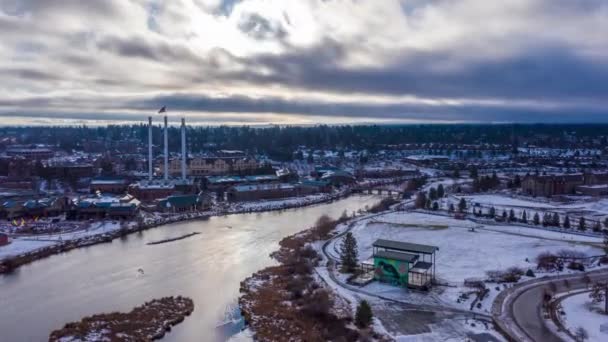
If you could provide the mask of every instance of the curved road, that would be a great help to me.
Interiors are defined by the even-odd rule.
[[[506,311],[503,311],[504,317],[494,317],[498,320],[502,321],[503,329],[515,340],[519,340],[523,337],[530,341],[547,342],[560,342],[565,340],[546,325],[546,321],[543,316],[542,304],[545,290],[555,294],[588,288],[590,278],[591,282],[608,280],[608,269],[573,275],[552,277],[544,279],[540,279],[517,286],[505,297],[500,305],[506,304]],[[585,274],[589,277],[586,281]]]

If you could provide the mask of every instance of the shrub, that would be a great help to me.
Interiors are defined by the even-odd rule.
[[[537,269],[549,270],[553,270],[557,268],[558,261],[558,257],[555,255],[549,252],[544,252],[540,254],[539,254],[536,259],[537,265]]]
[[[525,275],[528,277],[535,277],[535,275],[533,271],[531,270],[533,269],[529,269],[527,270]]]

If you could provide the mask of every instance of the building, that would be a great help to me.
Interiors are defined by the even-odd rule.
[[[412,155],[405,158],[405,162],[419,166],[430,166],[435,165],[441,163],[446,163],[451,159],[447,156],[439,155]]]
[[[170,196],[166,198],[158,200],[157,206],[157,210],[163,212],[177,213],[198,211],[203,210],[208,210],[212,205],[211,198],[208,194],[200,193],[201,194],[179,195]]]
[[[356,180],[354,176],[348,172],[339,170],[335,171],[331,171],[327,172],[320,177],[321,181],[326,181],[330,184],[334,186],[339,186],[352,184],[356,182]]]
[[[207,189],[215,191],[222,191],[227,189],[233,186],[243,184],[258,184],[279,183],[279,178],[275,175],[254,175],[250,176],[210,176],[205,178],[205,184]]]
[[[576,194],[580,186],[593,186],[597,185],[608,184],[608,174],[584,173],[586,174],[573,174],[551,175],[527,175],[522,181],[522,191],[527,194],[533,196],[539,196],[550,197],[555,195]],[[583,191],[587,190],[592,192],[591,188],[583,188]]]
[[[581,195],[588,196],[599,197],[604,196],[608,196],[608,184],[602,184],[600,185],[585,185],[577,186],[576,189],[576,193]]]
[[[80,219],[99,218],[126,219],[130,219],[134,217],[139,209],[141,203],[136,199],[129,196],[124,197],[104,196],[92,196],[86,198],[76,199],[72,201],[71,216]]]
[[[428,289],[432,284],[435,279],[435,254],[439,247],[395,241],[378,239],[373,244],[374,276],[376,280],[389,283],[399,286],[420,289]]]
[[[42,159],[49,159],[53,157],[55,153],[51,149],[43,147],[33,146],[11,146],[7,148],[6,153],[8,156],[15,157],[23,157],[27,159],[41,160]]]
[[[100,193],[122,194],[126,193],[129,184],[126,179],[118,178],[113,178],[102,177],[91,180],[89,188],[91,193],[102,192]]]
[[[10,242],[8,235],[3,233],[0,233],[0,246],[8,245]]]
[[[239,201],[252,201],[266,199],[274,199],[300,196],[299,188],[295,185],[283,183],[278,184],[268,184],[246,185],[239,185],[231,187],[227,192],[227,199],[234,202]]]
[[[194,177],[215,176],[233,174],[250,174],[263,167],[255,158],[240,157],[194,157],[189,159],[187,165],[187,175]],[[179,175],[181,172],[181,163],[180,159],[172,159],[170,163],[169,170],[171,175]]]

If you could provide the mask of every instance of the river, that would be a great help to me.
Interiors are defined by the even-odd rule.
[[[46,341],[51,331],[71,322],[92,314],[115,311],[129,311],[134,307],[154,298],[175,295],[183,295],[194,299],[195,307],[193,314],[166,336],[164,341],[222,341],[237,330],[239,323],[221,325],[238,315],[237,300],[241,281],[256,271],[275,263],[268,255],[278,249],[278,242],[284,237],[310,227],[323,213],[337,219],[345,209],[348,213],[378,202],[378,196],[353,196],[331,203],[273,212],[229,215],[206,220],[176,223],[127,236],[109,243],[79,249],[47,258],[19,268],[13,274],[0,276],[0,340],[13,342],[30,341],[35,342]],[[146,243],[184,235],[193,232],[202,233],[185,239],[157,245],[146,245]]]

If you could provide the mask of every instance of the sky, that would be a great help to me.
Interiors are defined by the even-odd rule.
[[[165,105],[173,122],[184,115],[191,124],[268,125],[390,123],[608,122],[608,0],[597,0],[277,0],[0,0],[0,125],[99,124],[141,122]]]

